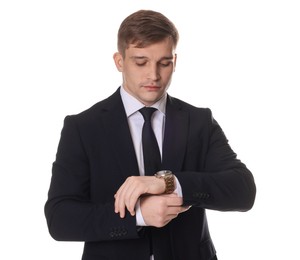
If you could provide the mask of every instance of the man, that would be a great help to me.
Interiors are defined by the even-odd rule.
[[[118,51],[114,56],[116,67],[122,73],[123,79],[122,85],[114,94],[80,114],[66,117],[55,161],[45,212],[50,233],[56,240],[75,241],[85,241],[85,245],[82,260],[116,259],[141,260],[153,258],[157,260],[203,260],[218,259],[209,233],[205,209],[225,211],[247,211],[253,206],[256,190],[252,174],[231,149],[223,132],[208,109],[197,108],[167,94],[176,63],[175,51],[178,39],[178,33],[173,23],[160,13],[152,11],[140,10],[127,17],[121,24],[118,35]],[[154,108],[151,121],[156,140],[146,143],[150,137],[144,138],[144,124],[149,121],[143,113],[143,106],[148,111]],[[157,142],[158,148],[159,162],[153,169],[149,170],[153,163],[149,164],[145,158],[153,158],[143,149]]]

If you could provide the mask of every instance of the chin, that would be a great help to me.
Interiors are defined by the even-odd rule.
[[[156,99],[146,100],[145,99],[143,103],[147,106],[150,106],[156,103],[159,99],[159,98]]]

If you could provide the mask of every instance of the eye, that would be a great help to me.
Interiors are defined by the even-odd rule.
[[[161,62],[159,65],[163,67],[167,67],[171,65],[173,63],[171,62]]]
[[[137,67],[138,66],[142,66],[146,65],[146,62],[136,62]]]

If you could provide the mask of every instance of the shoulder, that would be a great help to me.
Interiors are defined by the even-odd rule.
[[[66,116],[77,120],[82,121],[89,120],[101,117],[101,116],[106,114],[106,112],[113,109],[117,109],[122,108],[122,102],[120,94],[119,87],[112,95],[94,104],[88,108],[79,113]]]
[[[79,113],[75,114],[67,115],[64,120],[64,128],[71,128],[80,129],[80,131],[90,133],[94,131],[98,131],[104,127],[106,123],[111,121],[115,119],[118,120],[123,114],[126,115],[125,112],[122,101],[120,96],[119,89],[117,91],[107,98],[100,101],[83,111]],[[124,113],[121,112],[124,111]]]
[[[198,107],[182,100],[168,95],[167,104],[170,107],[172,107],[187,113],[192,117],[196,116],[197,117],[201,116],[202,117],[206,117],[212,119],[212,112],[210,108],[204,107]]]

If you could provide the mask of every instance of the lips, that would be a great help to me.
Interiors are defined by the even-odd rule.
[[[147,85],[143,87],[146,88],[146,89],[151,91],[152,90],[157,90],[161,88],[159,86],[151,85]]]

